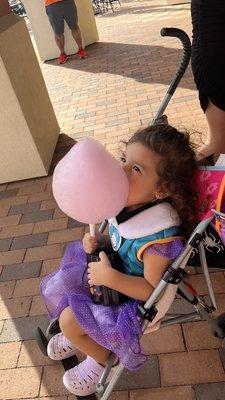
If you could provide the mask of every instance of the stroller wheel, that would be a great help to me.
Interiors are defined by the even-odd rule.
[[[50,323],[46,331],[46,336],[49,337],[54,335],[60,332],[59,322],[58,319],[53,319]]]
[[[37,343],[40,349],[43,354],[43,355],[47,356],[47,348],[48,342],[44,334],[40,328],[39,327],[34,331],[34,335]]]
[[[104,393],[105,387],[104,385],[98,383],[97,388],[97,392],[100,396],[101,395]]]
[[[221,315],[211,322],[211,328],[212,334],[216,337],[223,339],[224,342],[225,336],[225,313],[221,314]],[[225,346],[225,343],[224,344]]]

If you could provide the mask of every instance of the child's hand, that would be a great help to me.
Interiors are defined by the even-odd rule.
[[[86,233],[83,238],[83,245],[84,251],[89,254],[90,254],[94,253],[99,246],[100,244],[98,238],[96,236],[94,237],[89,234],[91,233]]]
[[[97,286],[104,285],[106,281],[107,283],[108,274],[111,270],[112,267],[110,262],[106,254],[103,251],[99,253],[100,261],[98,262],[93,262],[89,263],[88,272],[88,282],[90,286],[97,285]]]

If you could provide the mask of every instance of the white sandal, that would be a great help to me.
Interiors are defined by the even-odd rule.
[[[52,337],[48,343],[47,349],[47,353],[50,358],[54,360],[62,360],[70,357],[76,354],[76,350],[70,341],[64,336],[62,332],[60,332]]]
[[[85,360],[78,365],[65,372],[63,378],[63,382],[68,391],[78,396],[87,396],[96,392],[96,387],[105,368],[99,364],[91,357],[87,356]],[[115,372],[115,367],[113,367],[110,372],[106,382],[107,384],[111,380]]]

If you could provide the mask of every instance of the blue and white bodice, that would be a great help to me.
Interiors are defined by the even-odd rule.
[[[145,249],[154,244],[159,244],[168,243],[176,239],[180,239],[179,230],[180,221],[177,214],[169,203],[162,203],[154,206],[139,213],[133,217],[118,225],[116,218],[109,219],[109,234],[113,250],[118,252],[123,261],[125,270],[128,275],[143,276],[144,272],[143,267],[143,253]]]

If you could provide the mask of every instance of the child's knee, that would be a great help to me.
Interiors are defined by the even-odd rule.
[[[75,332],[79,335],[83,334],[84,333],[83,331],[78,324],[72,311],[70,307],[68,307],[64,309],[60,315],[59,319],[59,323],[61,331],[66,335],[71,333],[71,332],[75,333]]]
[[[68,307],[64,309],[60,315],[59,319],[59,323],[61,330],[67,329],[69,327],[74,324],[73,323],[75,318],[70,307]]]

